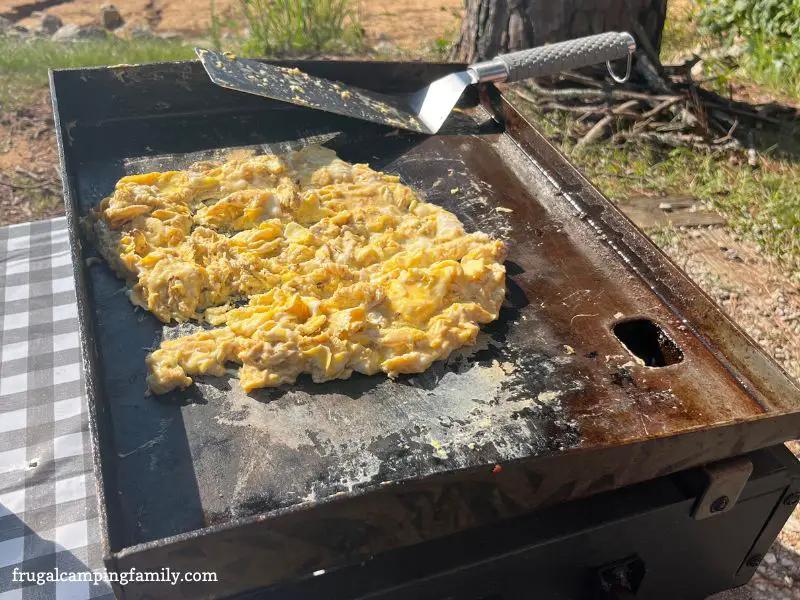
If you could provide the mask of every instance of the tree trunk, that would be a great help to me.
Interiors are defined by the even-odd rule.
[[[649,42],[656,51],[660,48],[662,31],[666,15],[666,0],[465,0],[465,13],[460,34],[454,46],[454,58],[468,62],[492,58],[498,54],[608,31],[629,31],[641,42],[642,33],[646,34]]]

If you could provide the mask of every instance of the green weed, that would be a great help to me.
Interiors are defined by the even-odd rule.
[[[704,83],[719,92],[727,94],[730,84],[754,85],[782,99],[800,102],[800,35],[800,0],[701,0],[695,8],[685,13],[669,13],[666,21],[662,41],[661,58],[664,63],[686,58],[694,48],[704,60]]]
[[[249,31],[249,36],[242,49],[245,54],[257,56],[272,55],[292,55],[316,52],[342,52],[360,49],[363,42],[363,34],[348,0],[240,0],[241,11]]]

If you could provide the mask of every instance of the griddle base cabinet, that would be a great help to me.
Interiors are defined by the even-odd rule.
[[[800,464],[783,445],[749,454],[754,470],[742,494],[731,510],[699,521],[692,517],[693,508],[704,487],[703,478],[694,470],[546,509],[498,525],[374,557],[360,565],[320,574],[277,588],[240,595],[236,599],[285,600],[376,598],[382,600],[550,600],[619,598],[668,599],[701,599],[713,593],[747,583],[796,505],[800,486]]]

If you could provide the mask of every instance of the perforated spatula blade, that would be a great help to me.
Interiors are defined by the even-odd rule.
[[[610,32],[499,56],[491,60],[470,65],[466,71],[450,74],[411,95],[390,96],[303,73],[299,70],[268,64],[257,60],[237,58],[229,54],[198,48],[196,52],[211,80],[222,87],[364,120],[427,134],[436,134],[450,114],[468,85],[483,82],[509,82],[555,74],[559,72],[605,62],[628,57],[628,73],[635,42],[631,34]]]
[[[263,63],[257,60],[237,58],[231,55],[198,48],[196,52],[212,81],[223,87],[360,119],[424,133],[433,133],[417,117],[412,110],[409,101],[410,97],[384,95],[327,79],[311,76],[295,69]]]

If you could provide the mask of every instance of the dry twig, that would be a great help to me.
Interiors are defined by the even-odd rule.
[[[548,80],[548,87],[530,81],[514,91],[519,97],[534,104],[545,117],[550,113],[571,113],[575,116],[574,125],[562,135],[576,142],[578,148],[586,146],[608,135],[615,117],[625,118],[616,128],[622,129],[611,137],[615,141],[638,140],[667,146],[699,148],[714,151],[748,148],[748,163],[757,165],[758,161],[753,141],[743,144],[754,128],[776,127],[795,117],[797,113],[783,112],[770,105],[758,108],[729,99],[699,87],[691,75],[691,69],[701,59],[696,56],[682,64],[662,66],[651,44],[641,43],[636,56],[635,74],[639,83],[628,82],[622,87],[612,86],[604,79],[593,79],[584,73],[567,73],[561,76],[561,84]],[[637,31],[640,40],[646,37],[642,31]]]
[[[631,100],[618,106],[594,125],[578,142],[576,147],[580,148],[590,144],[602,138],[614,117],[619,115],[619,113],[638,105],[638,100]]]
[[[655,95],[639,92],[634,92],[621,89],[612,89],[604,90],[579,88],[557,89],[548,89],[540,86],[529,80],[525,85],[528,89],[536,94],[547,97],[556,98],[592,100],[602,99],[605,100],[613,99],[620,100],[628,100],[633,99],[646,101],[655,100],[661,101],[670,98],[681,97],[677,95]]]

